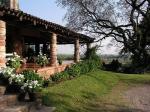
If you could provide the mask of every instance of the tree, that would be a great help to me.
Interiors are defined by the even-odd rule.
[[[132,53],[133,57],[133,63],[137,65],[138,66],[147,66],[150,62],[150,52],[149,54],[150,46],[150,35],[149,31],[150,25],[150,0],[57,0],[57,3],[62,6],[67,8],[67,13],[65,17],[66,18],[68,22],[67,26],[73,30],[78,31],[83,31],[95,35],[96,41],[100,41],[106,38],[112,38],[116,41],[124,46],[122,50],[122,51],[126,53],[127,52]]]

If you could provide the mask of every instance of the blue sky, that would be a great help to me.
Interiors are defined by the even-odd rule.
[[[52,22],[59,23],[57,24],[65,25],[65,21],[63,21],[63,18],[66,12],[66,10],[62,8],[57,6],[57,5],[55,1],[57,0],[20,0],[19,3],[21,11],[22,9],[25,13],[26,12],[39,17],[43,19],[45,19]]]

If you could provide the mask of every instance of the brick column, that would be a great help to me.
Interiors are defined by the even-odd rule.
[[[6,23],[5,22],[0,20],[0,67],[5,67],[6,66],[5,61],[6,63],[6,46],[5,48],[6,42]]]
[[[52,32],[52,36],[50,42],[50,65],[53,66],[57,66],[57,34],[53,33]]]
[[[80,47],[79,38],[75,40],[74,49],[74,61],[75,63],[80,61]]]

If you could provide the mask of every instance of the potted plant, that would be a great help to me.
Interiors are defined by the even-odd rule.
[[[41,66],[42,67],[43,67],[48,64],[48,59],[46,55],[44,53],[44,55],[40,53],[40,55],[38,55],[37,60],[36,59],[37,64]]]
[[[21,59],[19,55],[18,56],[16,52],[14,52],[12,57],[8,60],[7,65],[12,68],[14,68],[17,73],[21,65]]]
[[[28,93],[29,95],[30,101],[36,101],[36,100],[40,95],[39,96],[41,88],[43,83],[43,79],[37,74],[33,71],[31,70],[26,70],[23,72],[25,79],[25,81],[22,87],[20,88],[23,90],[25,94]]]
[[[20,88],[24,83],[24,81],[25,79],[23,74],[11,74],[8,80],[9,81],[9,85],[7,86],[7,90],[8,92],[12,92],[15,93],[13,92],[17,93],[20,92]]]
[[[8,85],[9,84],[8,80],[12,73],[13,75],[14,73],[14,69],[9,67],[5,67],[7,68],[1,68],[0,73],[0,75],[1,73],[0,78],[2,82],[1,83],[5,85]]]

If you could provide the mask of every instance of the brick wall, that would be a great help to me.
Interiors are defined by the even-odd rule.
[[[39,75],[47,79],[52,75],[56,73],[58,73],[63,71],[67,68],[65,67],[68,67],[72,64],[62,64],[64,65],[54,66],[56,67],[51,67],[39,68],[37,71],[38,74],[41,74]]]

